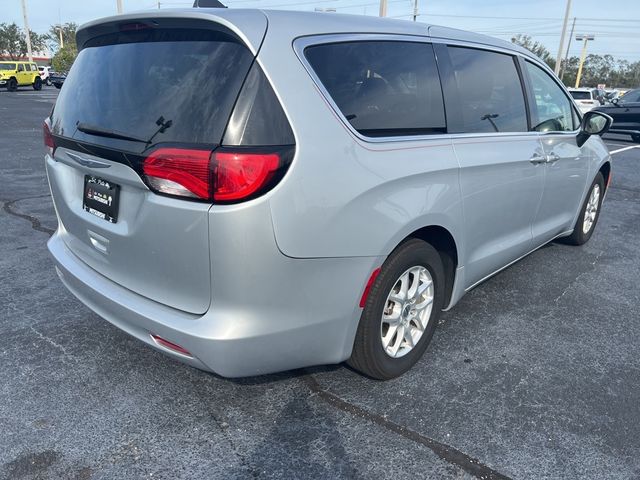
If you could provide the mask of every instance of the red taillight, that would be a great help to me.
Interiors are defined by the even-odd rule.
[[[155,343],[163,347],[185,356],[192,357],[191,353],[182,347],[159,336],[151,333],[151,337]]]
[[[243,152],[245,153],[214,152],[213,161],[214,184],[215,188],[213,196],[214,200],[225,202],[230,202],[245,199],[254,195],[270,183],[280,166],[280,159],[277,153],[264,154]]]
[[[55,148],[55,142],[47,121],[46,119],[43,124],[43,130],[44,144],[47,148],[47,152],[52,155]]]
[[[270,153],[215,151],[173,148],[161,148],[151,153],[143,162],[143,172],[150,187],[158,192],[172,195],[189,197],[224,203],[231,203],[253,198],[273,184],[273,180],[281,166],[281,158],[279,153]]]
[[[161,148],[151,153],[145,160],[143,166],[143,171],[149,183],[155,190],[172,195],[194,197],[207,200],[211,198],[211,177],[210,162],[211,152],[207,150],[198,150],[171,148]]]
[[[381,270],[380,266],[374,270],[370,276],[368,280],[359,303],[360,308],[364,308],[370,291],[375,281]]]

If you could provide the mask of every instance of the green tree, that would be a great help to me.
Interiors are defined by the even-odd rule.
[[[60,37],[61,35],[64,46],[76,44],[75,35],[78,27],[76,23],[72,22],[56,25],[51,26],[46,36],[51,45],[57,50],[62,46],[60,43]]]
[[[68,72],[77,55],[77,49],[75,36],[77,29],[77,23],[70,22],[64,24],[51,26],[46,36],[53,50],[56,52],[52,59],[52,65],[54,70],[60,72]],[[60,40],[62,35],[62,45]]]
[[[68,72],[75,59],[77,55],[77,50],[75,42],[68,44],[65,43],[64,47],[59,49],[53,57],[52,60],[52,64],[54,71],[59,72]]]
[[[511,42],[524,48],[532,52],[547,64],[552,70],[555,66],[555,61],[552,55],[547,48],[538,41],[534,41],[531,36],[522,34],[518,34],[511,38]]]
[[[6,23],[0,23],[0,53],[7,55],[10,59],[15,60],[26,56],[28,51],[25,32],[15,23],[8,24]],[[30,38],[31,40],[32,51],[42,50],[46,45],[46,36],[31,32]]]

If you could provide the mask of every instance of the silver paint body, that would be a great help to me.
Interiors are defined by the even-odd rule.
[[[86,305],[112,323],[158,349],[195,366],[226,376],[247,376],[319,364],[339,363],[350,356],[361,311],[358,304],[369,276],[401,241],[424,226],[439,226],[449,231],[456,243],[458,262],[449,308],[478,283],[556,237],[571,234],[589,185],[609,154],[599,137],[592,137],[578,149],[574,133],[443,134],[420,137],[368,139],[355,132],[328,97],[301,55],[303,46],[344,38],[396,39],[465,45],[518,54],[550,71],[527,52],[505,42],[480,35],[418,23],[352,16],[253,10],[192,9],[128,14],[129,19],[169,16],[189,16],[223,23],[240,35],[257,57],[287,114],[296,138],[296,155],[284,179],[267,195],[235,206],[209,205],[164,197],[152,193],[131,168],[92,156],[60,149],[45,161],[60,226],[48,244],[62,282]],[[87,172],[121,184],[120,219],[112,225],[82,210],[81,197],[83,177]],[[173,353],[151,341],[151,332],[182,346],[194,354],[192,359]],[[551,163],[530,163],[532,156],[558,158]]]

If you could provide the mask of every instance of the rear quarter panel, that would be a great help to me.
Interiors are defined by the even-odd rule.
[[[444,227],[458,240],[462,215],[458,174],[458,164],[449,136],[441,135],[419,140],[380,143],[363,141],[355,136],[343,123],[323,96],[296,55],[292,46],[290,28],[280,28],[270,22],[269,32],[266,36],[258,58],[288,116],[296,137],[296,156],[284,180],[274,191],[270,202],[277,245],[285,255],[302,258],[319,257],[345,257],[386,255],[406,236],[423,226],[436,225]]]

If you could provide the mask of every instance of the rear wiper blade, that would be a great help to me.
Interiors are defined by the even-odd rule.
[[[76,126],[79,131],[92,135],[110,138],[132,141],[147,144],[148,141],[117,132],[112,130],[106,129],[96,126],[81,122],[77,122]]]

